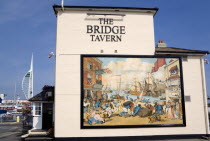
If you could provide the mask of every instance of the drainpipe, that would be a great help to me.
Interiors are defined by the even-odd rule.
[[[207,110],[208,112],[207,105],[207,99],[206,88],[206,84],[205,73],[204,64],[203,57],[201,57],[200,60],[201,70],[202,84],[203,95],[204,107],[204,111],[205,121],[206,129],[206,133],[207,139],[209,136],[209,123],[208,114]]]

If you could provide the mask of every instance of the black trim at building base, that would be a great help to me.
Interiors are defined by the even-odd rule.
[[[111,137],[55,137],[55,141],[129,141],[127,140],[131,141],[148,140],[159,140],[176,139],[204,139],[209,140],[210,135],[208,134],[185,134],[183,135],[163,135],[147,136],[125,136],[115,137],[117,136]]]

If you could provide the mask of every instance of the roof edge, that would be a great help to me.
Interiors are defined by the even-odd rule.
[[[154,16],[155,16],[157,12],[159,9],[160,8],[150,8],[136,7],[120,7],[106,6],[64,6],[64,9],[73,8],[77,9],[78,8],[91,9],[89,8],[100,9],[106,9],[117,10],[121,9],[128,10],[150,10],[155,11]],[[56,8],[62,8],[62,6],[60,5],[53,5],[53,9],[56,16],[57,15],[57,11]]]
[[[178,49],[185,50],[188,52],[182,51],[173,51],[161,50],[157,51],[159,50],[155,50],[155,54],[162,53],[172,53],[183,54],[187,54],[202,55],[206,55],[210,54],[210,52],[208,51],[197,50],[187,49],[182,48],[170,47],[165,47],[167,48]],[[155,49],[157,48],[159,47],[155,47]]]

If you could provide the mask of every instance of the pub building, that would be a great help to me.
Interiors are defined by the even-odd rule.
[[[115,140],[125,138],[132,139],[151,138],[155,139],[162,138],[198,138],[209,135],[209,126],[207,106],[207,100],[205,76],[204,61],[204,57],[210,53],[207,51],[183,49],[185,47],[167,47],[166,43],[161,39],[155,47],[154,30],[154,18],[159,8],[108,7],[82,6],[61,6],[55,5],[53,6],[57,21],[56,44],[55,87],[54,110],[54,134],[55,140],[86,139],[99,139],[104,138]],[[106,86],[110,86],[110,91],[105,90]]]

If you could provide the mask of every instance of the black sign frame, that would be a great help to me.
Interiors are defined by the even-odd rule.
[[[92,54],[81,54],[80,58],[81,66],[81,70],[80,74],[81,80],[80,85],[81,83],[81,87],[80,108],[80,128],[83,129],[105,129],[122,128],[149,128],[172,127],[186,127],[186,118],[185,109],[184,90],[183,76],[182,61],[182,57],[180,56],[162,55],[110,55]],[[98,57],[117,58],[164,58],[179,59],[180,76],[181,90],[181,97],[182,111],[183,115],[182,116],[183,124],[157,124],[139,125],[105,125],[89,126],[85,126],[83,121],[84,121],[83,113],[84,113],[83,107],[84,91],[83,80],[84,82],[83,75],[83,68],[84,60],[83,62],[84,57]]]

